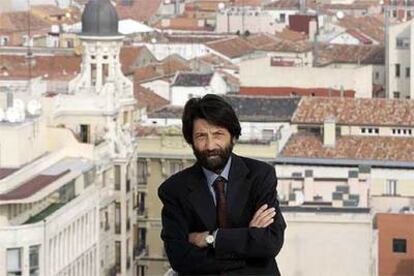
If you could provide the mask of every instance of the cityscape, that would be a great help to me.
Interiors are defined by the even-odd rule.
[[[158,276],[171,275],[172,270],[162,239],[161,203],[157,190],[165,180],[196,162],[193,150],[182,135],[182,116],[185,103],[191,98],[214,94],[221,96],[235,111],[241,124],[241,135],[234,147],[234,154],[263,161],[273,166],[277,177],[277,195],[286,225],[283,248],[275,258],[282,276],[414,276],[414,80],[410,69],[414,65],[414,3],[410,0],[23,0],[0,0],[0,276]]]

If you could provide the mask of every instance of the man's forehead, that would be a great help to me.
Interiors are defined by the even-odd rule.
[[[213,123],[208,121],[204,119],[197,119],[195,120],[194,121],[194,127],[193,131],[213,131],[222,130],[226,130],[226,128]]]

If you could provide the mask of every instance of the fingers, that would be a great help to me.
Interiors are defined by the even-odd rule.
[[[274,217],[276,214],[275,208],[266,208],[269,206],[266,204],[264,204],[257,210],[253,218],[249,224],[250,227],[256,227],[263,228],[269,226],[274,221]]]

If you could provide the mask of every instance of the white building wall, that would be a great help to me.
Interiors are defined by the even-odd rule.
[[[276,258],[282,275],[293,275],[297,276],[318,275],[331,276],[329,275],[344,276],[352,275],[359,276],[373,275],[374,264],[374,260],[371,253],[373,249],[374,243],[372,227],[372,219],[370,214],[326,213],[298,213],[284,212],[283,214],[289,227],[285,233],[285,242],[282,250]]]
[[[328,42],[332,44],[351,45],[360,45],[362,44],[359,40],[347,33],[342,33],[331,40],[331,41]]]
[[[372,94],[372,66],[369,65],[352,68],[317,68],[295,67],[289,67],[271,66],[269,57],[243,61],[240,65],[240,74],[241,86],[250,87],[288,87],[311,88],[330,88],[339,90],[343,88],[345,90],[352,90],[356,91],[356,97],[361,98],[370,98]]]
[[[162,80],[158,80],[154,81],[143,83],[140,85],[146,88],[151,89],[154,93],[163,98],[167,100],[169,100],[170,96],[170,83],[166,81]]]
[[[156,43],[136,43],[135,46],[139,46],[143,45],[147,47],[156,58],[157,60],[161,60],[165,58],[170,55],[177,54],[184,58],[188,60],[208,54],[208,48],[204,44],[192,43],[160,43],[154,42]]]
[[[387,98],[395,98],[396,94],[399,93],[401,98],[413,98],[414,92],[411,92],[411,84],[413,76],[412,72],[410,73],[410,77],[407,77],[405,71],[407,67],[411,70],[413,67],[414,63],[411,59],[411,54],[414,50],[414,34],[413,36],[414,29],[412,20],[404,23],[396,25],[389,26],[388,51],[389,60],[388,73],[389,79],[387,93]],[[397,46],[397,39],[406,39],[407,44],[404,46]],[[396,67],[398,63],[400,70],[400,76],[396,77]]]

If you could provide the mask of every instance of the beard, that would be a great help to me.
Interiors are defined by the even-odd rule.
[[[199,151],[193,145],[193,151],[195,156],[197,160],[201,165],[203,167],[218,174],[223,170],[232,152],[234,145],[232,141],[222,149],[209,150]]]

